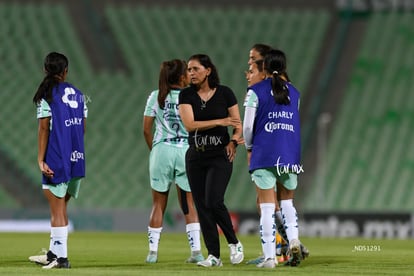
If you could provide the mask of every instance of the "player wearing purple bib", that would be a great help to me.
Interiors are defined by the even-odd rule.
[[[279,50],[270,50],[265,56],[263,65],[268,78],[248,88],[248,92],[244,103],[245,109],[243,132],[248,153],[249,171],[256,186],[260,208],[260,231],[264,260],[257,267],[273,268],[277,262],[275,258],[275,232],[276,228],[274,216],[275,204],[274,190],[277,182],[282,183],[276,188],[280,189],[280,202],[281,210],[291,253],[291,258],[288,263],[293,266],[299,265],[301,257],[301,247],[298,235],[298,229],[296,209],[293,205],[294,190],[297,186],[297,174],[303,171],[300,162],[300,146],[299,92],[288,82],[286,70],[286,61],[285,54]]]
[[[44,68],[46,74],[32,101],[37,105],[38,131],[38,164],[43,176],[42,182],[44,194],[50,206],[51,218],[51,236],[49,250],[46,255],[34,256],[29,257],[29,260],[43,265],[44,269],[59,268],[70,268],[67,251],[68,227],[67,204],[70,198],[78,196],[80,181],[85,175],[85,163],[84,140],[85,121],[87,114],[87,110],[83,94],[76,88],[65,81],[68,71],[68,60],[63,54],[52,52],[45,57]]]

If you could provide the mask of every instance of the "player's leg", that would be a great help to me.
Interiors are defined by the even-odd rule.
[[[67,250],[68,229],[67,206],[67,201],[71,197],[67,197],[67,188],[69,183],[62,183],[55,186],[50,186],[43,190],[44,194],[48,201],[50,209],[51,221],[51,246],[50,250],[57,258],[42,268],[48,269],[53,268],[69,268],[70,266],[68,259]]]
[[[179,202],[185,218],[186,224],[186,231],[191,253],[191,256],[185,261],[188,263],[196,263],[204,260],[201,250],[200,233],[200,224],[198,220],[197,212],[194,206],[193,200],[191,192],[187,192],[183,190],[177,185],[177,190]]]
[[[300,245],[298,223],[298,218],[297,214],[296,209],[293,203],[294,196],[294,192],[297,186],[297,175],[289,173],[290,174],[282,174],[279,178],[283,185],[281,185],[280,190],[280,198],[281,196],[280,205],[282,214],[286,232],[287,237],[289,241],[289,248],[291,256],[289,263],[292,267],[293,266],[299,265],[302,256]]]
[[[174,179],[174,173],[173,158],[170,146],[159,143],[152,148],[149,159],[149,165],[150,181],[152,197],[152,207],[149,220],[148,231],[149,252],[146,259],[146,263],[156,263],[158,260],[158,250],[161,233],[162,231],[163,219],[168,200],[169,188]]]
[[[186,171],[185,156],[188,148],[177,148],[175,156],[175,180],[177,191],[179,203],[182,211],[185,217],[186,225],[186,231],[191,253],[191,256],[185,262],[192,263],[196,263],[205,260],[201,252],[201,244],[200,240],[201,230],[199,221],[197,211],[195,207]]]
[[[264,256],[264,261],[258,264],[257,266],[263,268],[274,268],[277,263],[276,257],[276,248],[275,237],[276,233],[275,216],[275,190],[276,178],[269,170],[263,169],[253,171],[252,178],[256,186],[256,191],[260,205],[260,227],[259,225],[262,248]]]
[[[157,263],[157,256],[160,238],[162,230],[163,218],[167,204],[168,198],[168,192],[160,192],[152,189],[152,195],[153,203],[150,215],[148,230],[149,253],[147,257],[146,262],[151,263]]]
[[[262,246],[262,250],[264,255],[264,262],[258,265],[258,267],[270,268],[274,268],[277,261],[275,258],[276,252],[275,253],[276,247],[275,241],[276,227],[274,217],[275,204],[274,201],[274,194],[272,189],[263,190],[263,189],[258,188],[256,189],[260,199],[260,207],[261,211],[260,222],[260,234]]]

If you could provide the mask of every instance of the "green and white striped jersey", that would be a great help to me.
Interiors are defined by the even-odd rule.
[[[158,102],[158,90],[154,90],[149,96],[145,107],[144,116],[155,117],[155,129],[153,141],[153,147],[158,143],[162,142],[180,147],[187,146],[188,144],[188,134],[182,122],[179,114],[178,103],[179,102],[178,97],[181,90],[171,90],[165,100],[165,105],[164,109],[160,109]]]

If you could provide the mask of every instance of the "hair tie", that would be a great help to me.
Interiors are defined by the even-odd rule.
[[[278,71],[274,70],[276,71],[273,71],[273,75],[274,74],[278,75],[279,74]]]

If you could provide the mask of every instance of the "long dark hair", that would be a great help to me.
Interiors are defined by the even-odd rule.
[[[263,58],[271,49],[272,51],[272,47],[268,45],[259,43],[257,43],[255,44],[250,48],[256,50]]]
[[[272,74],[272,89],[274,98],[276,103],[284,105],[290,105],[289,91],[287,86],[287,82],[290,81],[286,72],[287,68],[286,63],[287,65],[286,57],[285,53],[280,50],[273,49],[268,52],[265,56],[264,61],[264,68],[267,73]],[[286,78],[286,80],[283,79],[282,76]]]
[[[160,68],[159,81],[158,90],[159,88],[158,99],[158,103],[161,109],[164,109],[165,105],[165,100],[168,94],[173,87],[178,85],[180,81],[180,77],[187,74],[187,65],[185,61],[177,59],[172,59],[174,60],[166,61],[162,62]]]
[[[260,59],[253,62],[257,65],[258,72],[259,71],[261,74],[264,70],[263,66],[264,64],[264,60],[262,59]]]
[[[188,61],[193,60],[197,60],[203,67],[212,69],[211,70],[211,72],[207,79],[210,88],[216,88],[220,83],[218,72],[215,66],[212,62],[209,56],[204,54],[195,54],[190,57]],[[191,86],[195,86],[192,83]]]
[[[43,80],[40,84],[33,98],[33,102],[36,104],[40,102],[44,98],[48,103],[52,103],[52,93],[53,89],[61,80],[61,78],[68,67],[68,60],[66,56],[60,53],[54,52],[50,52],[46,57],[44,61],[44,68],[46,75]]]

